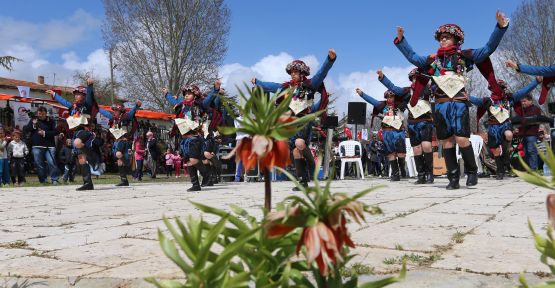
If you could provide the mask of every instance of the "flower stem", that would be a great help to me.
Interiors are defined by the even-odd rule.
[[[271,211],[271,182],[270,173],[268,169],[265,169],[264,173],[265,189],[265,207],[266,213],[267,213]]]

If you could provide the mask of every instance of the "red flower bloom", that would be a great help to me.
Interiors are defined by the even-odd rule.
[[[285,141],[275,141],[268,137],[255,135],[253,138],[243,138],[237,148],[236,161],[241,160],[247,171],[257,165],[259,161],[259,166],[262,171],[270,170],[275,166],[283,168],[290,164],[289,151],[289,144]]]

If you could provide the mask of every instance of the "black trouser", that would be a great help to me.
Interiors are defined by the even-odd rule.
[[[20,158],[12,157],[10,161],[11,175],[12,183],[16,183],[20,184],[21,183],[26,182],[25,179],[25,158]],[[17,182],[16,182],[16,178],[17,178]]]

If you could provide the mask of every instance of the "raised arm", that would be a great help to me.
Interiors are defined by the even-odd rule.
[[[47,90],[46,93],[51,95],[52,99],[56,101],[65,107],[69,109],[71,109],[73,105],[70,101],[64,98],[52,90]]]
[[[113,114],[111,112],[104,109],[100,108],[98,112],[110,120],[114,119],[113,118]]]
[[[394,43],[396,46],[409,62],[416,66],[420,68],[425,68],[428,64],[428,56],[423,56],[416,54],[404,36],[404,27],[397,27],[397,36],[394,41]]]
[[[472,59],[475,63],[479,63],[492,54],[497,48],[507,29],[509,25],[509,21],[501,11],[496,11],[496,17],[497,23],[492,34],[491,34],[489,39],[485,46],[472,51]]]
[[[221,82],[220,80],[216,80],[215,82],[212,90],[205,98],[202,103],[202,106],[204,110],[208,110],[210,106],[210,105],[214,100],[219,92],[221,87]]]
[[[164,93],[166,99],[170,104],[170,105],[174,106],[182,102],[183,101],[183,97],[181,96],[175,97],[166,89],[168,88],[162,88],[162,93]]]
[[[379,101],[372,97],[364,93],[361,89],[357,88],[356,91],[357,94],[367,102],[376,107],[380,105],[381,105],[381,101]]]
[[[409,95],[410,90],[405,88],[394,85],[383,73],[381,70],[378,70],[378,80],[389,90],[390,90],[398,96],[407,96],[408,93]]]
[[[264,91],[265,92],[271,93],[275,93],[280,89],[284,86],[283,85],[279,83],[271,82],[267,82],[261,81],[255,78],[253,79],[253,83],[257,86],[261,87]]]
[[[127,121],[132,121],[135,117],[135,115],[137,111],[141,107],[142,103],[140,100],[138,100],[133,108],[125,114],[125,118],[123,118]]]
[[[474,96],[469,96],[469,100],[474,106],[481,107],[485,107],[486,105],[486,101],[490,99],[484,98],[482,98]]]
[[[500,27],[497,23],[494,30],[485,46],[473,50],[471,55],[474,62],[479,63],[483,61],[487,57],[491,55],[497,48],[504,34],[507,30],[508,25],[505,27]]]
[[[94,93],[93,82],[91,78],[90,80],[89,78],[87,87],[86,92],[85,104],[88,109],[91,109],[93,105],[94,101]]]
[[[538,86],[540,82],[539,83],[538,79],[534,79],[534,80],[530,82],[527,86],[524,87],[512,94],[513,101],[517,102],[521,100],[524,96],[528,94]]]
[[[327,74],[333,65],[336,59],[336,55],[335,50],[331,49],[328,51],[328,55],[320,68],[314,75],[311,80],[311,85],[314,90],[318,89],[320,87],[324,80],[327,75]]]
[[[555,65],[547,66],[534,66],[522,64],[518,64],[518,68],[517,71],[530,75],[547,76],[555,76]]]

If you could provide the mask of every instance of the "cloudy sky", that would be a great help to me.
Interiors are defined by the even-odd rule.
[[[229,0],[228,4],[232,13],[230,34],[227,55],[220,69],[220,77],[229,91],[236,85],[255,77],[263,80],[280,82],[288,79],[284,66],[294,59],[304,59],[315,72],[326,56],[328,48],[335,48],[338,58],[326,81],[327,89],[339,97],[339,102],[360,101],[353,91],[358,86],[371,95],[382,95],[385,89],[376,79],[376,70],[380,68],[398,85],[408,84],[407,73],[412,68],[392,44],[396,25],[405,26],[406,36],[415,50],[421,54],[433,53],[438,48],[432,34],[439,24],[456,23],[462,26],[466,35],[465,47],[469,48],[482,46],[487,40],[495,24],[495,12],[498,8],[510,16],[521,1],[516,0],[418,1],[369,1],[359,0],[347,1],[315,0],[299,1],[289,0],[279,1]],[[0,15],[0,34],[3,40],[0,46],[0,55],[13,55],[25,61],[16,64],[14,72],[0,71],[0,76],[31,81],[36,81],[37,75],[44,75],[48,84],[73,85],[72,75],[77,70],[91,71],[100,77],[107,77],[109,73],[107,55],[103,47],[101,28],[104,16],[103,4],[100,0],[81,1],[67,0],[5,0]],[[347,105],[336,105],[341,114]]]

